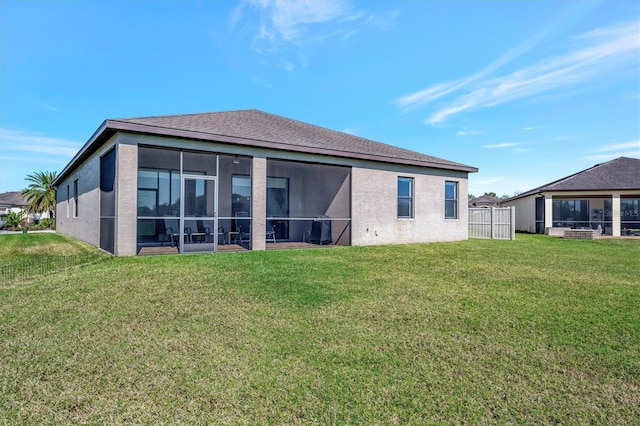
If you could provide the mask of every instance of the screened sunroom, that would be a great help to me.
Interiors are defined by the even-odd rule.
[[[351,244],[351,167],[273,159],[266,159],[266,181],[258,182],[253,172],[253,157],[146,146],[138,146],[137,194],[137,254],[177,253],[251,250],[256,242],[265,244],[267,249]]]

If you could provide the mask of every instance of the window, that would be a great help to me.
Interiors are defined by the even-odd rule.
[[[289,179],[278,177],[267,177],[267,200],[266,204],[267,226],[268,230],[274,229],[276,239],[289,239],[289,221],[281,219],[289,216]]]
[[[100,248],[110,253],[114,253],[115,233],[115,184],[116,152],[114,147],[106,154],[100,158]]]
[[[570,228],[590,227],[589,212],[589,200],[569,199],[554,199],[552,203],[552,210],[553,226],[556,227],[572,227]]]
[[[250,215],[251,209],[251,180],[249,175],[232,175],[232,211],[231,213],[234,218],[237,212],[245,212]]]
[[[66,217],[69,218],[70,214],[70,197],[71,199],[70,185],[67,185],[66,192],[67,195],[66,200]]]
[[[413,218],[413,178],[405,177],[398,177],[397,218]]]
[[[77,179],[73,181],[74,200],[73,211],[73,215],[74,217],[78,217],[78,181]]]
[[[536,222],[536,234],[545,234],[544,220],[545,222],[545,214],[544,197],[537,197],[535,200]]]
[[[621,199],[620,204],[621,223],[621,227],[623,231],[623,235],[627,234],[636,233],[639,228],[640,230],[640,199]]]
[[[153,217],[166,216],[170,216],[174,217],[179,215],[180,189],[180,176],[179,171],[138,169],[138,216]]]
[[[445,219],[458,219],[458,182],[446,181],[445,184]]]

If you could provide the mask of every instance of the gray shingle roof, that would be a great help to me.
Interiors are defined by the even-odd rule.
[[[19,207],[23,207],[28,205],[27,201],[20,191],[13,191],[11,192],[7,192],[0,194],[0,205],[4,206]]]
[[[437,166],[475,172],[476,168],[459,163],[423,154],[341,132],[336,131],[257,110],[239,110],[233,111],[120,119],[107,120],[112,123],[124,123],[143,126],[151,133],[156,133],[157,129],[168,129],[191,132],[210,136],[221,136],[274,144],[280,149],[312,152],[319,150],[339,156],[350,157],[360,154],[375,157],[379,160],[405,160],[430,166]]]
[[[485,204],[495,204],[497,205],[501,200],[500,198],[486,195],[483,195],[469,200],[469,203],[468,201],[469,206],[473,206]]]
[[[518,198],[537,193],[555,191],[583,191],[606,190],[640,190],[640,159],[625,157],[619,157],[619,158],[603,163],[594,166],[590,168],[547,184],[520,194],[513,199]]]

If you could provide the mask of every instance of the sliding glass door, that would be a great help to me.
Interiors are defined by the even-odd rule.
[[[183,198],[180,230],[181,252],[199,252],[216,251],[218,242],[217,209],[217,181],[215,177],[209,176],[199,176],[183,175],[182,182],[182,190]]]

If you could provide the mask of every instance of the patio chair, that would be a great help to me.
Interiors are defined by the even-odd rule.
[[[226,233],[224,227],[220,226],[219,228],[218,226],[218,244],[225,245],[227,244],[226,239]]]
[[[234,219],[235,231],[229,232],[231,240],[232,235],[236,243],[239,238],[240,245],[244,245],[245,240],[249,243],[251,236],[251,221],[247,212],[235,212]]]
[[[164,233],[159,235],[160,241],[160,246],[164,246],[165,241],[166,242],[170,243],[171,247],[179,246],[179,236],[177,232],[176,232],[179,228],[178,220],[174,219],[165,219],[163,229],[164,227]]]
[[[277,243],[276,238],[276,232],[275,227],[273,224],[271,227],[271,230],[267,230],[266,233],[265,237],[266,241],[270,241],[274,243]]]
[[[310,236],[310,242],[314,244],[324,245],[325,244],[332,244],[331,229],[331,221],[329,217],[325,216],[321,216],[313,220]]]
[[[185,243],[192,243],[193,241],[193,231],[192,227],[188,226],[187,225],[184,229],[185,235]]]
[[[163,246],[165,242],[169,242],[171,245],[171,247],[174,247],[174,244],[177,244],[176,239],[176,235],[171,227],[169,227],[165,229],[165,236],[161,241],[161,245],[160,243],[161,248]]]
[[[210,227],[205,226],[205,222],[201,220],[197,220],[196,223],[197,232],[192,235],[196,242],[209,243],[213,243],[213,234]]]

